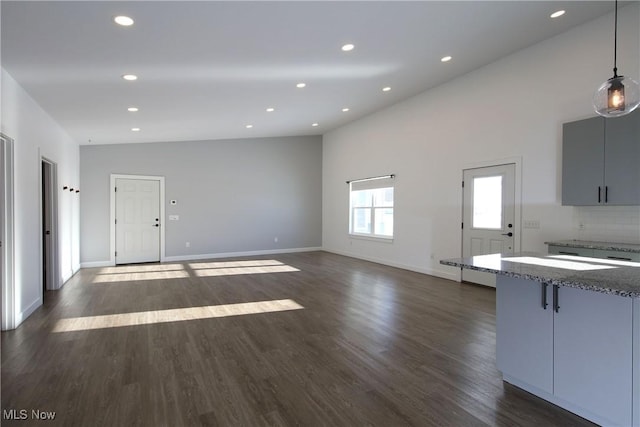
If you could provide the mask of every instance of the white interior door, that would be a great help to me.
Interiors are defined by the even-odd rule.
[[[513,253],[515,245],[515,163],[487,167],[468,169],[463,170],[463,240],[462,245],[463,257],[467,257],[495,253]],[[463,269],[462,274],[462,280],[495,287],[495,275],[471,270]]]
[[[116,264],[151,262],[160,262],[160,180],[128,179],[116,178],[115,209],[116,215],[115,222]]]

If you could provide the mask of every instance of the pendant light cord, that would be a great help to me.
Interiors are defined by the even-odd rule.
[[[617,35],[618,13],[618,0],[615,0],[615,9],[614,40],[614,69],[613,67],[614,74],[614,78],[618,78],[617,71]]]

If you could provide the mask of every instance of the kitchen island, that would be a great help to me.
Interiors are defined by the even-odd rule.
[[[532,253],[497,254],[445,260],[441,264],[487,272],[496,274],[496,363],[505,381],[601,425],[640,427],[640,263],[627,261],[560,255],[543,255]]]

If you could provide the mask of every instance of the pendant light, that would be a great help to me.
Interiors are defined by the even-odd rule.
[[[618,76],[616,63],[617,57],[617,33],[618,11],[618,2],[615,0],[615,19],[614,42],[614,65],[613,69],[614,75],[600,86],[596,92],[593,99],[594,110],[600,115],[606,117],[616,117],[625,115],[630,113],[640,105],[640,90],[637,82],[632,79],[622,76]]]

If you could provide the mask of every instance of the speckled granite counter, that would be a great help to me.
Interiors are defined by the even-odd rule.
[[[640,253],[640,244],[633,244],[591,241],[575,240],[561,240],[557,241],[553,241],[545,242],[545,244],[550,245],[568,247],[573,247],[603,250],[610,250],[622,252],[627,252]]]
[[[509,255],[494,254],[463,258],[440,260],[441,264],[502,275],[555,285],[564,286],[635,298],[640,298],[640,263],[561,255],[543,255],[535,253],[518,253]]]

